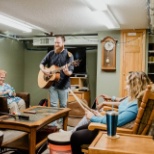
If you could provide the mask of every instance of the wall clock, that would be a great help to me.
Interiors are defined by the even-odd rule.
[[[106,43],[105,41],[104,47],[107,51],[111,51],[114,47],[114,43],[111,41],[107,41]]]
[[[102,70],[107,71],[115,71],[116,69],[116,43],[117,41],[111,37],[109,36],[106,37],[101,41],[102,45]]]

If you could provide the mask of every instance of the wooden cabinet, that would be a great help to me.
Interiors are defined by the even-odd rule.
[[[88,83],[88,78],[86,77],[72,77],[70,78],[71,82],[71,88],[73,92],[73,94],[74,92],[73,96],[71,92],[69,92],[68,97],[68,108],[72,109],[71,110],[69,113],[68,121],[68,125],[73,127],[77,125],[78,123],[82,118],[85,114],[84,110],[83,109],[79,104],[75,97],[74,97],[74,93],[81,101],[83,102],[87,105],[90,106],[90,93]]]
[[[71,82],[71,88],[75,94],[79,99],[83,99],[87,101],[88,105],[90,105],[90,93],[88,85],[88,78],[86,77],[72,77],[70,78]],[[70,93],[69,92],[68,101],[68,102],[75,101],[75,100],[74,96]]]
[[[72,77],[70,78],[71,82],[71,88],[75,88],[74,87],[79,90],[82,89],[86,88],[84,89],[88,88],[88,79],[87,77]],[[89,90],[90,89],[88,89],[88,90]]]
[[[79,98],[81,99],[85,99],[87,102],[89,106],[90,99],[89,92],[90,91],[84,92],[86,91],[74,91],[75,95]],[[68,101],[71,102],[71,101],[75,101],[75,99],[73,95],[69,93]]]

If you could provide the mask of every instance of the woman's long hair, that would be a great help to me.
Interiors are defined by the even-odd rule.
[[[147,73],[141,72],[129,72],[127,79],[128,92],[128,96],[129,96],[131,100],[136,99],[138,95],[141,91],[145,90],[147,86],[148,85],[152,82],[151,81],[147,75],[145,74]]]

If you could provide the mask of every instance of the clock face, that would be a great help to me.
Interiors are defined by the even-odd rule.
[[[111,51],[114,47],[114,43],[110,41],[106,41],[108,42],[105,42],[104,46],[106,50]]]

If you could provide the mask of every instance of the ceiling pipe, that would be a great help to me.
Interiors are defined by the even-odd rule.
[[[33,40],[33,36],[32,38],[17,38],[18,41],[24,41],[29,40]]]
[[[0,33],[0,36],[7,38],[13,39],[19,41],[24,41],[33,40],[33,37],[25,38],[24,38],[17,36],[12,36]]]
[[[0,36],[7,38],[14,39],[15,40],[19,40],[15,37],[3,34],[0,33]]]

